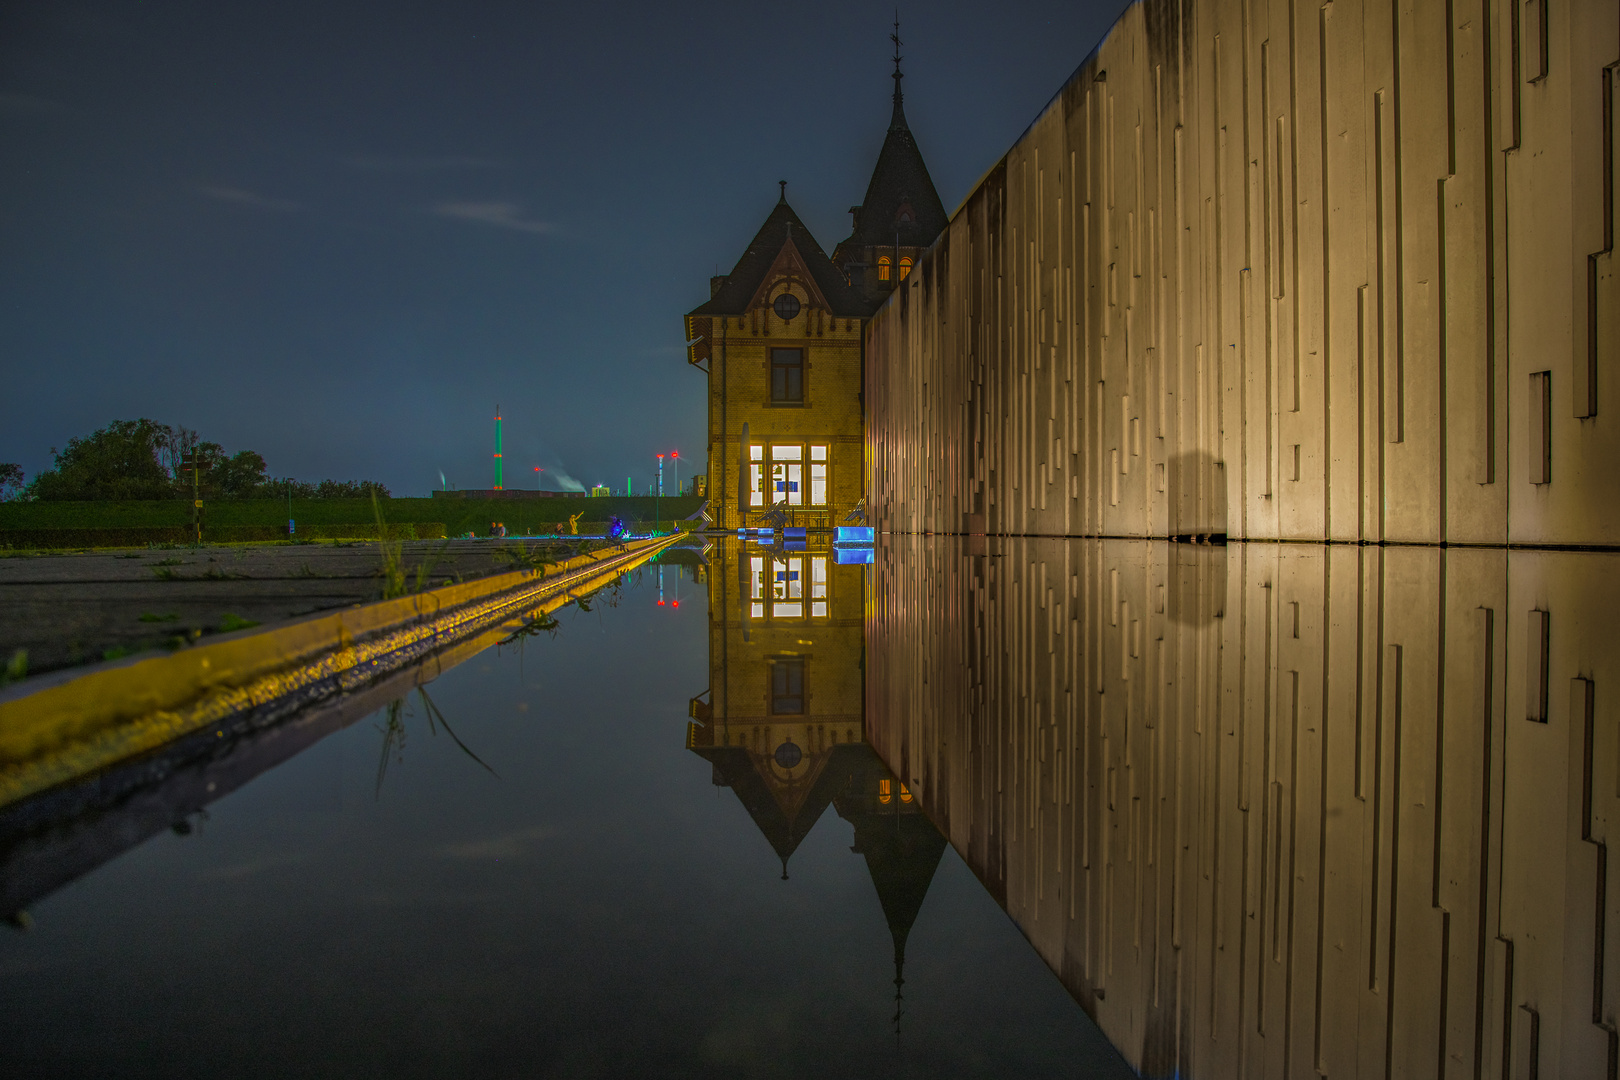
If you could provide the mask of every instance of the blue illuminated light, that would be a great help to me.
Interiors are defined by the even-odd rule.
[[[874,559],[874,551],[868,547],[835,547],[834,551],[836,564],[840,565],[849,564],[872,564]]]
[[[835,531],[835,544],[851,544],[872,545],[875,541],[875,528],[868,526],[836,526]]]

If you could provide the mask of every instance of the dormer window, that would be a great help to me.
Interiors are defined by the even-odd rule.
[[[914,223],[915,219],[915,215],[913,210],[909,203],[902,203],[898,209],[896,215],[896,224],[902,226],[908,226]]]
[[[784,321],[790,321],[800,313],[801,305],[797,297],[791,293],[784,293],[775,299],[772,306],[776,315]]]
[[[889,281],[891,277],[891,261],[888,256],[880,256],[877,261],[878,273],[878,279],[881,281]]]
[[[907,277],[911,270],[913,265],[912,259],[908,257],[901,257],[899,264],[899,279],[903,280]]]

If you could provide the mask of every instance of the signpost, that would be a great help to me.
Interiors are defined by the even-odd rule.
[[[195,447],[182,453],[181,464],[182,473],[189,470],[193,481],[193,509],[194,545],[199,547],[201,542],[200,521],[200,511],[203,505],[200,495],[200,473],[201,456]]]

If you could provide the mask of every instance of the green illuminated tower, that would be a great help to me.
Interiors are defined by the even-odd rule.
[[[495,450],[494,454],[495,470],[495,481],[494,486],[495,490],[503,490],[502,436],[502,422],[498,405],[495,417]]]

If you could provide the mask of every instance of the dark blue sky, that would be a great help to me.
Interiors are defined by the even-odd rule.
[[[34,471],[49,466],[49,449],[117,418],[145,417],[195,428],[227,448],[260,450],[275,475],[380,479],[398,494],[425,494],[444,474],[458,487],[489,487],[493,407],[505,414],[508,487],[533,482],[535,464],[584,482],[645,483],[656,451],[675,449],[702,467],[704,377],[684,363],[680,315],[707,298],[708,275],[729,269],[789,179],[789,198],[827,251],[849,231],[848,207],[860,201],[889,118],[891,4],[811,4],[273,2],[3,3],[0,13],[0,457]],[[910,4],[901,10],[907,115],[947,208],[952,210],[1096,45],[1123,3]]]

